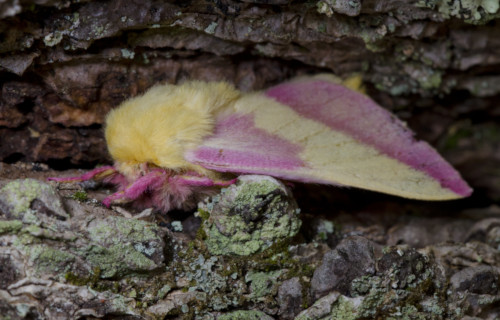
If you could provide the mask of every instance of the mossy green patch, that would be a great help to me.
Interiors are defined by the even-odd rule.
[[[21,229],[23,224],[21,221],[17,220],[11,220],[7,221],[0,221],[0,235],[5,233],[9,233],[16,232]]]
[[[205,210],[200,209],[194,214],[199,217],[204,221],[206,220],[210,217],[210,213],[209,212]]]
[[[129,242],[145,242],[159,239],[157,238],[158,226],[149,222],[133,219],[126,219],[124,218],[111,216],[106,218],[105,220],[96,225],[89,228],[89,234],[91,239],[99,243],[119,244],[125,236]]]
[[[85,276],[79,275],[72,272],[67,272],[64,276],[67,283],[78,286],[87,286],[92,289],[101,292],[106,291],[110,291],[116,293],[120,292],[120,282],[115,282],[105,281],[101,279],[101,270],[97,267],[92,270],[92,271],[89,275]]]
[[[158,226],[148,222],[132,219],[127,219],[119,217],[108,217],[104,220],[99,222],[88,228],[89,237],[93,243],[84,249],[82,253],[92,265],[101,269],[101,274],[103,278],[120,276],[127,272],[141,272],[151,270],[157,267],[156,263],[148,257],[155,255],[161,254],[163,249],[162,245],[163,241],[160,237]]]
[[[221,315],[216,319],[220,320],[270,320],[274,319],[263,312],[255,310],[237,310],[239,311],[235,311]]]
[[[158,299],[163,299],[165,297],[167,293],[171,291],[172,287],[169,285],[167,284],[158,290],[157,295]]]
[[[84,191],[77,191],[71,195],[72,199],[82,202],[87,200],[88,198],[88,196],[86,192]]]
[[[55,249],[44,245],[33,245],[25,248],[30,260],[35,266],[37,270],[41,271],[64,272],[68,272],[71,268],[72,263],[74,262],[76,258],[73,254],[60,250]]]
[[[351,300],[341,296],[334,304],[332,307],[332,310],[328,319],[346,320],[350,320],[359,319],[356,311],[356,307]]]
[[[155,263],[139,252],[132,246],[129,244],[125,243],[123,244],[113,245],[107,248],[102,246],[92,245],[86,248],[84,255],[89,263],[93,266],[99,268],[101,271],[101,276],[104,278],[109,278],[118,276],[122,276],[127,273],[133,271],[143,271],[150,270],[155,268]]]
[[[283,272],[282,270],[276,270],[269,272],[248,272],[245,277],[245,281],[250,283],[251,293],[249,297],[253,299],[263,297],[274,292],[277,288],[278,279]]]
[[[64,210],[59,197],[53,188],[49,185],[43,182],[33,179],[20,179],[7,183],[0,191],[0,201],[7,205],[8,211],[13,217],[22,219],[24,213],[31,211],[31,204],[36,199],[40,200],[47,208],[56,214],[63,217],[68,217],[67,213]]]

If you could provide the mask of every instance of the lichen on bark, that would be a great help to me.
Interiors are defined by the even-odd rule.
[[[398,318],[449,319],[499,317],[499,229],[500,173],[498,169],[500,142],[498,102],[500,94],[499,0],[419,1],[299,1],[279,0],[207,1],[40,0],[35,3],[13,0],[0,3],[0,263],[0,315],[13,318],[76,319],[86,317],[206,319],[259,319]],[[108,210],[99,204],[103,192],[83,189],[79,186],[59,187],[41,182],[49,176],[60,176],[39,162],[54,168],[87,167],[110,162],[102,133],[105,114],[121,102],[158,83],[177,83],[190,79],[229,81],[243,91],[259,90],[296,76],[327,71],[344,78],[355,73],[362,78],[368,95],[403,119],[420,137],[437,147],[477,191],[472,200],[452,204],[419,204],[351,190],[294,186],[303,213],[295,215],[293,201],[282,194],[276,202],[290,206],[287,215],[273,215],[278,211],[266,212],[267,224],[251,215],[229,215],[228,223],[216,223],[211,207],[200,211],[201,218],[175,213],[171,217],[146,212],[133,219],[129,208]],[[235,242],[234,233],[243,229],[253,243]],[[324,277],[330,271],[345,271],[346,277]],[[224,194],[205,203],[218,205]],[[256,205],[244,196],[247,206]],[[286,228],[273,230],[274,223]]]

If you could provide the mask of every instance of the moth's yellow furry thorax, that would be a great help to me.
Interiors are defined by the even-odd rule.
[[[210,83],[191,81],[178,86],[170,85],[160,85],[152,88],[146,94],[127,100],[108,114],[106,121],[105,136],[110,154],[117,163],[119,170],[126,174],[130,174],[139,164],[150,163],[163,168],[180,171],[194,170],[205,174],[205,169],[187,162],[184,158],[185,151],[199,145],[205,137],[213,133],[217,114],[224,111],[240,96],[239,92],[230,85],[224,82]]]

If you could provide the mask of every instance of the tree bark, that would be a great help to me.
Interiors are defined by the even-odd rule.
[[[55,0],[7,0],[0,3],[0,186],[16,178],[42,179],[55,174],[48,169],[88,168],[112,161],[107,152],[102,129],[106,113],[126,99],[139,94],[157,83],[177,83],[190,79],[231,82],[242,91],[260,90],[299,75],[327,72],[343,77],[359,74],[369,96],[407,122],[417,135],[437,148],[476,190],[472,198],[455,204],[419,204],[348,191],[317,190],[298,186],[295,191],[300,206],[311,214],[329,199],[326,211],[336,211],[335,222],[343,226],[337,230],[330,219],[305,214],[301,236],[271,251],[240,259],[207,253],[204,239],[194,232],[177,233],[171,222],[181,220],[185,230],[198,229],[200,218],[147,218],[145,223],[114,216],[117,212],[101,208],[87,199],[75,200],[79,185],[73,190],[55,190],[42,186],[29,202],[29,210],[15,213],[8,189],[0,189],[0,244],[0,284],[0,313],[15,319],[59,319],[127,318],[270,319],[321,319],[351,310],[354,318],[419,316],[423,319],[495,318],[500,314],[494,302],[500,300],[498,229],[500,190],[500,41],[499,0],[468,1],[418,0],[411,1],[347,0],[294,1],[288,0],[97,1]],[[108,224],[122,230],[109,239],[100,238],[96,232]],[[125,262],[119,266],[98,259],[108,255]],[[141,238],[136,228],[146,228],[152,232]],[[63,209],[50,207],[59,200]],[[328,277],[333,273],[342,273],[346,277]]]

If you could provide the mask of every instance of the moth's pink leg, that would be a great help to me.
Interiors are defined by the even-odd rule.
[[[171,177],[170,180],[174,180],[176,182],[187,185],[192,186],[202,186],[207,187],[216,186],[225,187],[235,183],[238,179],[227,180],[229,181],[219,180],[214,180],[209,178],[205,176],[189,175],[176,175],[178,176]]]
[[[162,170],[153,170],[145,175],[140,177],[128,186],[123,190],[115,193],[107,197],[103,200],[103,204],[107,207],[109,207],[113,201],[125,198],[131,201],[136,199],[148,190],[152,190],[156,189],[160,187],[166,182],[168,178],[166,172]]]
[[[104,176],[108,176],[117,172],[117,170],[112,166],[103,166],[90,171],[80,176],[74,177],[51,177],[46,180],[60,182],[76,182],[87,181],[97,177],[99,178]]]

